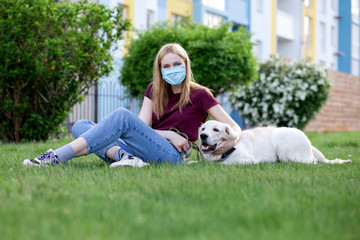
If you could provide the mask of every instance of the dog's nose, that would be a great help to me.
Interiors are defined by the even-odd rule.
[[[208,137],[207,134],[202,133],[201,135],[200,133],[200,138],[203,140],[207,138]]]

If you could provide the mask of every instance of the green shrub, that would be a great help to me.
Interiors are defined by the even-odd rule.
[[[170,25],[163,22],[159,23],[147,31],[138,34],[138,39],[132,41],[128,48],[128,55],[123,58],[124,62],[121,72],[120,80],[123,85],[128,87],[131,96],[138,97],[142,97],[148,85],[152,80],[153,62],[159,49],[166,43],[177,42],[187,51],[192,62],[192,68],[194,75],[196,81],[214,90],[215,94],[221,93],[230,89],[235,85],[241,85],[250,81],[256,78],[256,60],[252,53],[252,44],[250,41],[250,35],[242,28],[234,32],[229,32],[230,23],[225,23],[217,28],[211,28],[188,21],[176,22]]]
[[[330,89],[330,86],[326,71],[322,68],[312,63],[303,61],[294,61],[290,62],[278,57],[274,57],[260,65],[258,80],[248,87],[238,88],[231,93],[234,108],[239,109],[241,115],[246,119],[250,126],[264,126],[269,125],[295,127],[302,130],[306,125],[319,110],[326,100]]]
[[[64,1],[57,3],[50,0],[0,0],[0,90],[0,139],[6,141],[37,140],[45,140],[63,123],[70,109],[77,103],[81,101],[81,95],[87,92],[89,87],[95,85],[100,77],[109,74],[112,69],[112,58],[110,49],[114,49],[114,43],[121,38],[122,32],[128,28],[129,24],[127,20],[123,20],[120,6],[113,10],[107,9],[104,5],[90,4],[86,1],[75,3]]]

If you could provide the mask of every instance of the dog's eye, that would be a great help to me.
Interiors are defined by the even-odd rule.
[[[204,127],[200,130],[204,131],[206,129]]]
[[[220,132],[220,130],[216,128],[214,128],[213,131],[216,132]]]

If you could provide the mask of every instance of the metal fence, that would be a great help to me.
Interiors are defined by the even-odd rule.
[[[101,80],[101,84],[90,89],[84,101],[74,106],[74,107],[67,121],[67,128],[70,133],[72,127],[77,120],[85,119],[90,120],[96,123],[100,121],[116,109],[122,107],[127,109],[138,115],[140,108],[140,102],[136,99],[129,97],[126,88],[119,83],[117,75],[115,74]],[[238,111],[233,109],[225,94],[216,97],[222,105],[226,112],[239,124],[242,129],[246,128],[244,120],[239,115]]]
[[[137,115],[140,110],[140,104],[138,100],[133,98],[130,98],[127,93],[126,88],[119,83],[116,79],[112,78],[103,79],[100,85],[91,88],[86,96],[84,101],[75,105],[70,114],[66,124],[69,132],[71,132],[71,128],[77,120],[85,119],[90,120],[96,123],[100,121],[108,115],[113,111],[120,107],[123,107],[131,111]]]

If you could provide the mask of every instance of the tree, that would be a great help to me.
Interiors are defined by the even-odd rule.
[[[81,95],[85,94],[91,86],[95,85],[100,77],[109,74],[112,70],[112,56],[110,50],[114,48],[114,43],[121,39],[123,31],[129,27],[129,22],[122,17],[120,7],[110,10],[103,5],[95,4],[89,4],[86,0],[75,4],[67,1],[56,2],[49,0],[0,0],[0,56],[0,139],[5,141],[36,140],[44,140],[58,129],[59,125],[63,123],[71,108],[77,103],[81,101]]]
[[[192,68],[194,75],[196,81],[214,90],[215,94],[219,94],[227,91],[235,85],[242,85],[256,79],[256,60],[252,53],[252,47],[253,43],[250,40],[250,34],[243,28],[233,32],[229,31],[231,24],[227,22],[216,28],[210,28],[203,25],[196,24],[188,20],[181,22],[176,22],[172,24],[162,22],[156,25],[147,31],[138,33],[138,38],[132,41],[128,47],[128,55],[123,58],[123,66],[121,70],[120,82],[128,88],[131,96],[141,98],[152,79],[153,62],[159,49],[166,43],[177,42],[187,51],[192,62]]]

